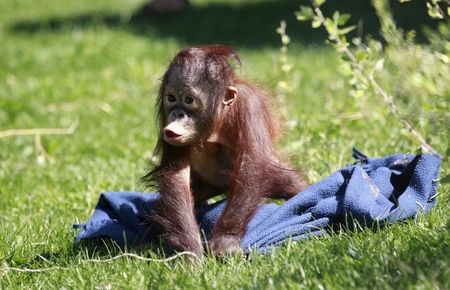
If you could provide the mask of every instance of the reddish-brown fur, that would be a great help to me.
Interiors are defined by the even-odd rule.
[[[178,250],[188,250],[200,255],[203,251],[199,229],[195,216],[195,207],[211,197],[223,193],[227,196],[228,203],[222,215],[216,224],[209,242],[210,249],[213,253],[221,255],[239,250],[239,242],[245,232],[247,225],[257,209],[267,198],[279,198],[288,199],[306,187],[306,181],[285,162],[280,159],[273,145],[279,133],[278,123],[272,115],[268,102],[269,94],[260,87],[236,77],[230,60],[240,61],[238,55],[230,48],[218,45],[201,47],[184,49],[174,58],[163,78],[159,94],[157,106],[159,116],[160,134],[156,149],[161,158],[160,163],[143,178],[144,182],[157,186],[161,196],[159,210],[152,219],[161,224],[166,233],[165,238]],[[163,95],[170,76],[174,77],[179,71],[187,72],[193,83],[199,85],[208,98],[209,109],[203,113],[202,118],[206,125],[201,140],[196,144],[184,147],[175,147],[163,141],[163,129],[165,125]],[[229,85],[237,88],[237,97],[231,105],[223,105]]]

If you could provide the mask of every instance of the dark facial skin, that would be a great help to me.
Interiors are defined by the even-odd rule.
[[[196,87],[192,79],[183,77],[184,73],[179,71],[179,74],[171,74],[167,85],[163,95],[163,103],[165,115],[164,141],[172,145],[180,147],[194,144],[199,142],[206,127],[206,122],[202,116],[204,111],[207,107],[207,100]]]

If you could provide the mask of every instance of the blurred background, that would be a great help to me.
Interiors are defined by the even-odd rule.
[[[232,45],[243,55],[244,65],[240,74],[267,87],[274,92],[274,98],[284,98],[281,114],[286,124],[287,133],[280,146],[298,167],[305,168],[311,180],[315,180],[349,161],[351,147],[355,145],[375,154],[417,150],[418,145],[380,102],[379,98],[366,93],[362,98],[351,94],[353,85],[346,74],[338,53],[326,42],[327,34],[323,29],[313,29],[309,22],[299,22],[294,15],[301,5],[308,5],[308,1],[220,0],[181,1],[185,6],[176,6],[175,11],[167,11],[149,1],[90,1],[10,0],[0,2],[0,130],[32,128],[69,128],[70,135],[9,137],[0,139],[0,181],[2,194],[11,197],[17,192],[24,192],[24,199],[53,193],[61,199],[60,192],[75,193],[65,200],[69,207],[82,207],[88,212],[83,200],[95,201],[98,191],[114,189],[138,189],[137,181],[146,168],[145,158],[151,155],[156,139],[153,105],[160,78],[173,55],[182,48],[199,44],[218,43]],[[442,154],[448,154],[447,127],[443,125],[448,119],[448,87],[436,81],[443,71],[423,73],[416,68],[424,65],[401,48],[396,50],[392,61],[386,61],[386,74],[380,80],[397,98],[406,115]],[[430,43],[428,36],[438,30],[438,21],[429,17],[424,1],[412,1],[404,4],[390,0],[391,11],[399,28],[405,31],[415,30],[414,46]],[[336,10],[351,14],[350,23],[358,25],[350,37],[369,37],[386,42],[380,34],[380,23],[371,1],[343,1],[328,1],[321,9],[330,16]],[[291,40],[287,52],[289,71],[283,70],[280,35],[276,31],[283,19],[287,25],[286,31]],[[398,63],[412,63],[410,67],[399,67]],[[13,198],[6,198],[6,203],[13,203]],[[54,210],[66,210],[63,206]]]
[[[67,207],[89,212],[91,208],[84,201],[94,202],[101,190],[139,189],[138,180],[146,168],[146,159],[151,155],[157,136],[153,106],[160,78],[173,55],[183,47],[211,43],[221,43],[233,46],[242,54],[244,63],[239,75],[261,84],[274,92],[274,98],[284,98],[279,113],[287,125],[280,147],[314,181],[349,161],[351,147],[355,145],[375,155],[403,151],[415,151],[419,146],[381,103],[379,98],[366,93],[362,98],[351,94],[353,85],[346,74],[338,53],[326,42],[327,34],[323,29],[313,29],[310,23],[297,21],[295,14],[301,5],[308,5],[308,1],[233,0],[229,1],[209,0],[181,1],[184,5],[168,11],[160,7],[170,2],[133,0],[91,1],[10,0],[0,2],[0,130],[35,128],[68,128],[69,135],[16,136],[0,139],[0,190],[7,204],[15,204],[13,196],[22,195],[21,206],[38,196],[53,196],[68,205],[57,207],[51,199],[43,201],[56,211],[65,211]],[[387,68],[388,75],[380,79],[388,90],[392,88],[411,120],[441,153],[447,153],[447,127],[441,123],[448,120],[448,86],[429,81],[437,77],[432,74],[421,83],[422,73],[410,81],[404,76],[412,74],[422,64],[405,54],[402,47]],[[321,9],[329,16],[336,10],[351,14],[350,22],[359,27],[351,32],[351,37],[371,37],[385,43],[380,34],[380,22],[371,1],[328,1]],[[400,30],[415,30],[415,45],[427,42],[426,29],[433,35],[440,22],[429,17],[424,1],[412,1],[404,4],[390,0],[391,11]],[[286,33],[291,38],[287,52],[289,70],[282,70],[286,61],[280,50],[282,43],[276,30],[283,19],[287,23]],[[402,63],[417,62],[416,66],[399,69],[395,61]],[[434,96],[441,107],[431,105],[426,101]],[[410,83],[418,83],[420,88],[413,87]]]

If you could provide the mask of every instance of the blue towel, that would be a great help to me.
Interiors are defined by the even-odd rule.
[[[334,173],[330,176],[309,187],[299,194],[280,205],[272,203],[263,205],[257,212],[249,224],[241,243],[241,248],[246,252],[256,249],[261,252],[266,252],[277,246],[281,245],[290,239],[295,241],[325,234],[328,229],[340,224],[351,225],[356,221],[361,225],[369,226],[376,222],[391,223],[415,217],[419,213],[427,213],[436,203],[439,168],[441,159],[434,155],[415,155],[397,154],[379,158],[369,158],[354,148],[353,153],[356,162]],[[76,238],[76,242],[95,237],[108,237],[121,246],[135,246],[150,242],[162,234],[159,226],[144,224],[145,217],[154,209],[159,196],[157,193],[123,192],[102,193],[92,217],[84,224],[73,226],[81,229]],[[201,228],[208,237],[226,205],[226,199],[210,205],[206,205],[198,211],[197,217]]]

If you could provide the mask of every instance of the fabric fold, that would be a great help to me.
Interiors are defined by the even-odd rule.
[[[427,213],[436,203],[439,170],[441,159],[434,155],[416,155],[398,154],[377,158],[370,158],[354,148],[353,156],[357,161],[334,173],[309,187],[294,197],[280,205],[272,203],[263,205],[257,212],[249,224],[245,234],[241,241],[241,248],[246,252],[254,249],[264,253],[290,240],[301,240],[325,234],[326,230],[341,223],[351,224],[355,220],[364,225],[369,225],[375,222],[393,223],[405,219],[413,218],[420,213]],[[120,246],[136,246],[148,243],[159,237],[162,232],[158,225],[148,224],[147,218],[151,211],[156,209],[159,197],[158,193],[126,192],[105,192],[100,195],[99,201],[91,218],[84,224],[73,226],[80,230],[76,238],[76,242],[86,239],[97,238],[110,238]],[[208,237],[226,205],[226,199],[210,205],[206,205],[199,210],[197,216],[202,231]]]

